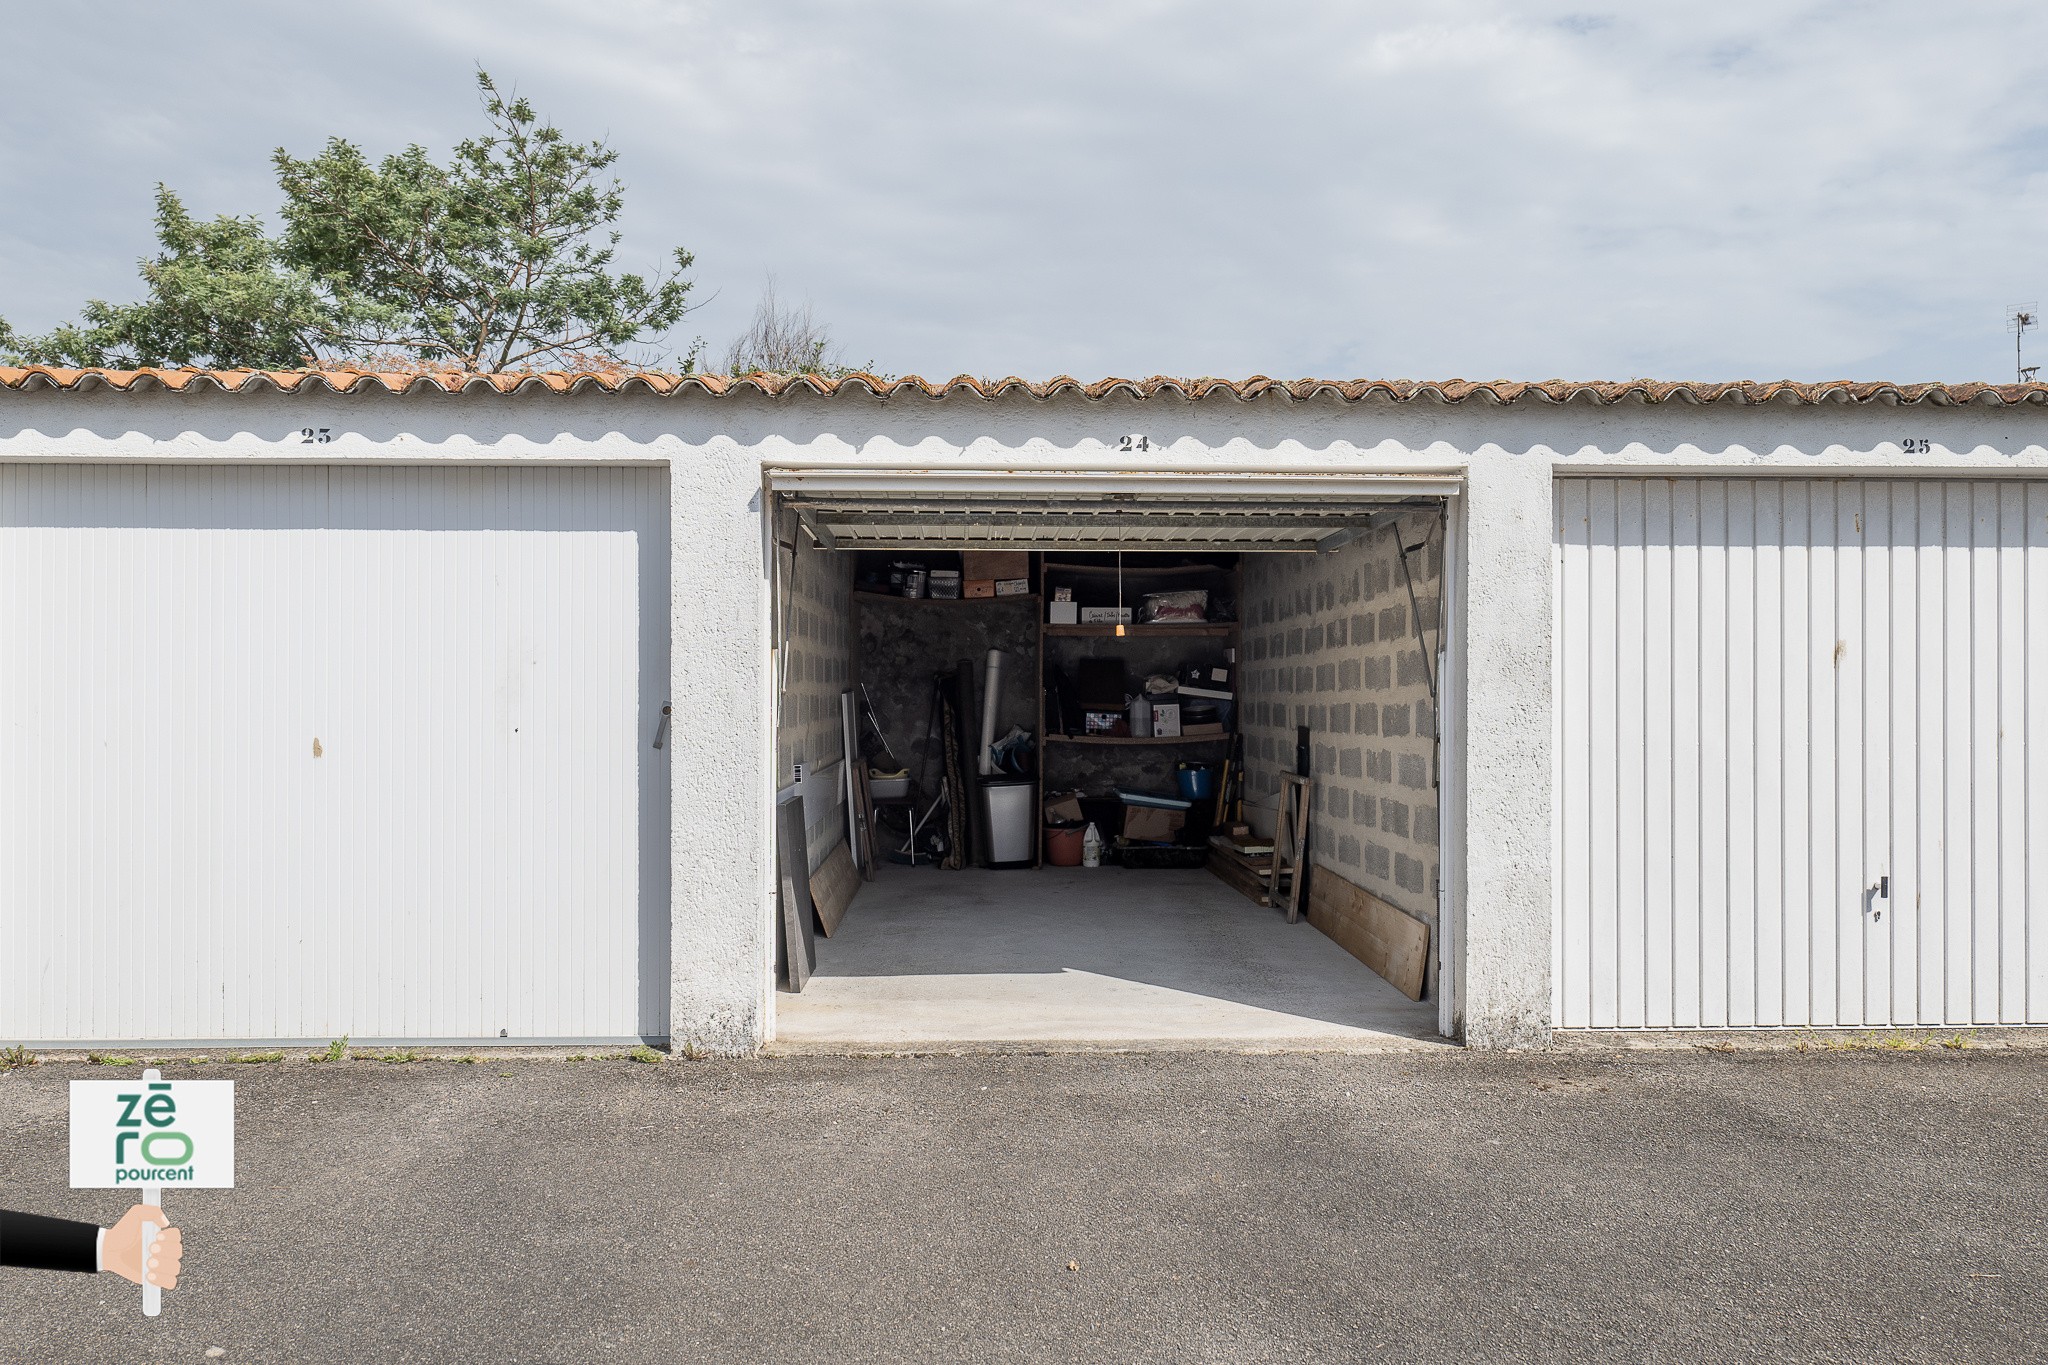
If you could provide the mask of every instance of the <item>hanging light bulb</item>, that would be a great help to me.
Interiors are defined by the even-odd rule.
[[[1117,597],[1118,619],[1115,625],[1114,636],[1119,637],[1125,637],[1126,629],[1123,619],[1124,601],[1123,574],[1123,552],[1119,550],[1117,563],[1118,571],[1118,593]]]

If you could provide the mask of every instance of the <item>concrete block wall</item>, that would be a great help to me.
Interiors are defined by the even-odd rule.
[[[807,772],[838,771],[844,757],[841,694],[851,686],[853,626],[851,556],[814,546],[799,532],[792,569],[789,549],[779,549],[782,570],[789,575],[787,648],[789,652],[784,686],[779,701],[776,788],[792,784],[796,764],[802,763]],[[845,836],[844,805],[837,795],[843,786],[830,785],[831,798],[814,801],[809,807],[808,851],[814,869]]]
[[[1294,769],[1297,726],[1311,731],[1311,859],[1437,928],[1439,817],[1435,746],[1436,718],[1398,547],[1427,540],[1409,559],[1430,668],[1436,667],[1444,546],[1443,526],[1432,511],[1411,515],[1329,555],[1251,555],[1244,563],[1242,725],[1246,738],[1248,798],[1261,829],[1271,828],[1281,776]]]
[[[944,775],[938,735],[931,729],[933,676],[951,672],[962,660],[973,666],[978,687],[987,650],[1000,649],[1008,656],[998,704],[998,736],[1016,726],[1035,733],[1038,727],[1037,600],[1000,599],[960,604],[864,596],[858,606],[859,672],[891,750],[928,792]],[[969,717],[974,730],[979,731],[979,710]]]

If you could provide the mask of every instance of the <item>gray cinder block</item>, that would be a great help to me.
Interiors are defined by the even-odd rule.
[[[1409,807],[1404,803],[1383,797],[1379,803],[1379,828],[1386,834],[1406,839],[1409,834]]]

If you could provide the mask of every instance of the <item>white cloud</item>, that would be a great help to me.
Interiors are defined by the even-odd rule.
[[[672,242],[695,249],[706,309],[684,325],[719,342],[743,325],[764,276],[813,303],[856,358],[899,372],[1465,375],[2002,377],[2010,362],[2003,307],[2043,294],[2048,100],[2032,67],[2048,18],[2019,2],[1971,6],[1971,22],[1931,24],[1915,2],[1572,5],[1529,3],[1109,3],[1063,0],[1013,7],[806,1],[751,8],[642,1],[601,6],[377,0],[339,10],[218,4],[205,24],[166,23],[157,5],[104,3],[90,28],[54,5],[16,17],[0,67],[17,119],[0,161],[0,310],[21,326],[47,325],[89,294],[124,296],[148,239],[148,189],[163,178],[204,211],[269,211],[268,148],[309,149],[334,132],[381,151],[414,139],[441,150],[476,124],[468,73],[479,60],[576,134],[611,136],[629,184],[627,254],[650,267]]]

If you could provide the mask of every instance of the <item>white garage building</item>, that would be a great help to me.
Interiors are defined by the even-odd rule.
[[[1335,664],[1342,584],[1306,575],[1407,516],[1436,519],[1442,560],[1422,673],[1428,683],[1435,864],[1406,909],[1432,926],[1430,1004],[1435,1027],[1481,1047],[1543,1045],[1555,1031],[2048,1024],[2048,386],[723,380],[715,377],[139,373],[0,368],[0,1043],[360,1040],[600,1042],[668,1038],[678,1049],[742,1052],[776,1038],[776,795],[798,759],[814,786],[840,755],[806,738],[846,673],[823,607],[803,618],[804,566],[867,544],[1241,550],[1308,643],[1288,670],[1261,670],[1270,619],[1244,624],[1253,680],[1348,676]],[[1275,728],[1313,722],[1316,774],[1349,781],[1362,827],[1374,769],[1354,772],[1333,708],[1277,694],[1256,715]],[[1334,872],[1370,863],[1371,836],[1333,832],[1313,853]],[[790,671],[793,618],[819,629],[803,669]],[[830,777],[815,826],[836,828]]]

